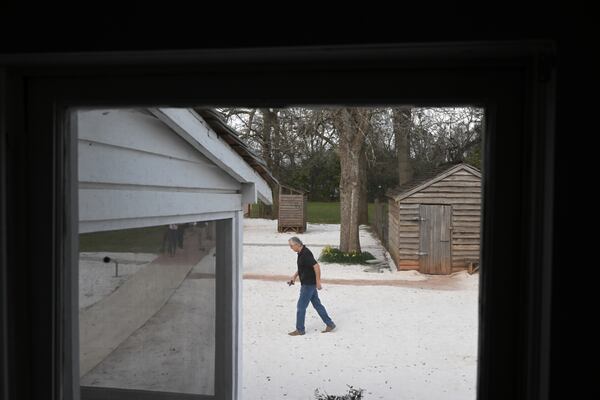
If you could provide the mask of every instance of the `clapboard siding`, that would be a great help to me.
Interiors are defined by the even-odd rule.
[[[199,152],[153,115],[142,111],[130,110],[86,110],[77,112],[79,203],[80,232],[129,228],[135,226],[147,226],[149,222],[165,224],[175,220],[182,222],[188,215],[190,221],[196,220],[200,214],[239,211],[241,207],[241,184]]]
[[[109,225],[111,229],[124,229],[118,221],[123,220],[137,219],[142,220],[146,218],[156,220],[157,217],[163,217],[166,222],[175,216],[196,215],[206,213],[225,212],[234,210],[241,210],[241,194],[194,193],[144,190],[81,189],[79,191],[80,223],[81,231],[90,231],[84,226],[97,226],[92,223],[102,221],[103,225],[108,221],[114,221],[114,225]]]
[[[480,212],[481,210],[481,205],[479,204],[454,204],[453,206],[453,210],[462,211]]]
[[[134,149],[115,147],[109,145],[84,141],[79,141],[79,181],[91,183],[108,183],[183,188],[208,188],[224,190],[228,190],[234,193],[240,189],[240,184],[202,156],[193,161],[174,158],[164,155],[144,152]]]
[[[392,198],[389,202],[389,250],[399,269],[419,269],[419,243],[421,222],[419,220],[419,208],[421,204],[442,205],[451,205],[451,256],[452,268],[463,268],[468,267],[468,262],[478,262],[480,251],[481,211],[481,178],[466,168],[459,168],[441,179],[434,178],[431,182],[397,201]]]
[[[102,110],[80,111],[77,114],[78,128],[78,139],[112,145],[118,147],[133,149],[190,161],[195,161],[201,158],[209,161],[195,149],[176,134],[166,125],[156,117],[148,113],[130,109],[126,110]],[[179,145],[173,146],[173,142],[179,142]]]
[[[420,204],[434,204],[453,205],[459,202],[462,204],[479,204],[481,200],[478,198],[470,198],[466,199],[462,198],[454,199],[432,196],[421,198],[409,198],[405,200],[407,203]]]

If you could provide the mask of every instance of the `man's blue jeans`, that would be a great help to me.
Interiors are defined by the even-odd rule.
[[[329,326],[333,324],[332,320],[330,319],[324,306],[322,305],[318,296],[318,291],[315,285],[301,285],[300,294],[297,305],[297,314],[296,329],[300,332],[305,333],[305,319],[306,309],[310,301],[325,324]]]

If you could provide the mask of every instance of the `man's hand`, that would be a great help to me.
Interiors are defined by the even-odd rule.
[[[288,286],[294,285],[295,281],[298,276],[298,272],[295,273],[291,276],[290,281],[286,282],[288,283]]]
[[[320,290],[322,289],[322,286],[320,282],[318,283],[317,284],[317,289]]]

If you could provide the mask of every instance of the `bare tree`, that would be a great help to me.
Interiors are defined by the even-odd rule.
[[[359,224],[368,225],[368,199],[367,176],[368,162],[366,148],[360,153],[359,162],[360,183],[359,187],[360,189],[359,202]]]
[[[483,109],[470,107],[454,108],[413,108],[412,113],[412,123],[410,137],[410,151],[414,161],[413,166],[417,171],[423,171],[443,163],[455,163],[470,160],[479,168],[479,151],[481,143],[481,137],[483,122]]]
[[[343,252],[360,251],[359,225],[368,223],[368,195],[382,194],[386,188],[395,185],[398,177],[401,184],[410,180],[414,174],[448,161],[479,160],[478,150],[481,140],[483,110],[472,108],[423,108],[403,106],[392,108],[340,108],[336,109],[298,107],[278,109],[221,109],[222,113],[232,122],[244,140],[264,158],[274,175],[284,183],[295,183],[299,189],[306,185],[321,197],[325,187],[334,187],[339,172],[340,215],[341,219],[340,248]],[[326,164],[329,171],[335,170],[335,175],[324,173],[328,178],[323,178],[323,169]],[[277,188],[272,188],[274,195],[277,201]],[[369,186],[367,177],[373,179]],[[339,169],[335,162],[339,157]]]
[[[361,180],[360,166],[364,163],[360,160],[364,157],[368,119],[368,111],[364,109],[350,108],[342,108],[334,111],[333,116],[334,125],[338,134],[339,142],[338,149],[341,169],[340,186],[340,209],[341,217],[340,250],[346,253],[355,251],[360,253],[359,227]]]
[[[398,163],[398,184],[401,185],[411,180],[413,175],[413,171],[410,159],[410,144],[409,140],[411,124],[411,106],[403,106],[399,107],[393,108],[392,112],[394,133]]]

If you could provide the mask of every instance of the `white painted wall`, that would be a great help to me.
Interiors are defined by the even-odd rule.
[[[208,158],[238,181],[246,184],[244,194],[245,203],[254,203],[259,199],[267,204],[272,204],[272,195],[270,187],[255,170],[248,165],[242,157],[238,154],[222,139],[214,132],[202,117],[191,109],[173,108],[162,108],[158,109],[151,109],[150,111]]]
[[[224,142],[217,138],[217,144],[207,149],[200,144],[196,146],[154,115],[146,111],[112,109],[108,110],[81,110],[77,116],[78,143],[79,209],[80,233],[166,224],[170,223],[209,219],[223,213],[240,211],[244,202],[256,197],[256,186],[260,187],[264,197],[271,194],[262,187],[267,184]],[[226,170],[208,157],[222,159],[230,157],[233,152],[244,164],[231,164],[237,171]],[[206,129],[199,133],[185,133],[191,138],[211,135]],[[184,118],[182,123],[189,129],[199,129]],[[177,115],[183,117],[192,115],[187,111]],[[208,150],[218,152],[214,156]],[[261,181],[253,182],[257,178]]]

